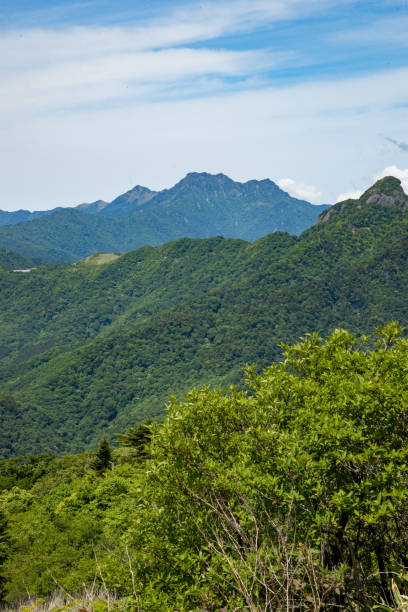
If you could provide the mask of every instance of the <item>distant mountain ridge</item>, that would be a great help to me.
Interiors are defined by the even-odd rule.
[[[133,212],[140,205],[152,198],[157,192],[153,191],[143,186],[138,185],[125,193],[120,195],[111,202],[107,202],[103,200],[99,200],[89,203],[84,203],[74,206],[59,206],[52,209],[41,211],[31,211],[22,209],[12,212],[0,210],[0,226],[15,225],[22,222],[28,221],[32,221],[46,215],[52,214],[59,210],[78,210],[90,214],[101,214],[110,217],[118,217]]]
[[[5,213],[8,224],[0,228],[0,248],[16,251],[29,258],[38,257],[51,262],[73,261],[100,251],[126,252],[145,245],[157,246],[181,237],[204,238],[219,235],[253,241],[270,232],[283,231],[293,234],[299,234],[313,224],[320,212],[328,209],[327,205],[316,206],[290,196],[269,179],[249,181],[245,183],[236,182],[221,173],[216,175],[192,172],[171,188],[156,192],[139,185],[107,203],[102,200],[72,208],[60,208],[39,213],[20,212],[20,221],[13,225],[10,221],[19,217],[7,217],[10,213]]]
[[[54,211],[37,211],[33,212],[26,210],[21,209],[16,211],[11,212],[2,210],[0,210],[0,226],[9,225],[14,225],[19,223],[36,219],[44,215],[49,214]]]

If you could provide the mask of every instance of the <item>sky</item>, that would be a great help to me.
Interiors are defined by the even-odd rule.
[[[269,178],[294,196],[316,203],[331,203],[360,194],[377,179],[390,173],[399,178],[408,193],[408,0],[221,0],[215,1],[124,0],[0,0],[0,210],[40,210],[103,199],[108,201],[138,184],[154,189],[170,187],[190,172],[224,173],[238,181]]]

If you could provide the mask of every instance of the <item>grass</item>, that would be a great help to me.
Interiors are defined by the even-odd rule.
[[[92,265],[103,265],[107,263],[114,261],[120,257],[120,255],[116,253],[97,253],[87,257],[80,262]]]

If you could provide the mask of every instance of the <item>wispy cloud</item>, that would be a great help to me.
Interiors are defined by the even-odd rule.
[[[338,195],[337,199],[336,197],[335,203],[342,202],[349,199],[358,199],[362,195],[364,191],[362,190],[354,190],[352,191],[344,192]]]
[[[205,42],[227,35],[256,29],[278,21],[293,19],[334,4],[335,0],[238,0],[234,2],[191,4],[177,7],[165,16],[125,26],[87,26],[29,29],[3,32],[0,41],[0,78],[2,90],[1,110],[15,113],[20,108],[33,111],[44,109],[63,108],[85,104],[134,99],[174,91],[180,86],[181,97],[185,92],[187,83],[191,95],[197,78],[197,94],[202,95],[201,85],[203,78],[218,77],[221,90],[224,78],[229,88],[231,77],[235,78],[237,88],[241,78],[244,88],[249,79],[256,80],[262,73],[283,67],[291,62],[300,62],[296,54],[287,49],[271,52],[268,48],[248,50],[224,48],[222,44],[205,49]]]
[[[133,53],[110,54],[104,57],[90,57],[85,60],[66,62],[63,67],[59,65],[53,65],[3,79],[2,90],[3,94],[0,100],[0,109],[14,113],[22,109],[36,110],[41,109],[63,108],[90,102],[99,103],[111,100],[147,98],[169,87],[188,83],[191,88],[195,79],[201,80],[204,76],[232,77],[241,78],[280,63],[283,58],[269,55],[261,51],[232,51],[201,49],[177,48]]]
[[[298,8],[296,0],[280,1],[242,0],[236,3],[206,4],[196,7],[178,8],[166,17],[127,27],[82,27],[26,30],[4,33],[0,40],[0,78],[2,90],[1,110],[16,113],[19,108],[32,111],[112,101],[146,98],[180,88],[181,96],[185,95],[187,84],[191,96],[197,79],[197,95],[202,95],[202,79],[211,77],[214,88],[218,77],[220,89],[224,79],[236,78],[237,84],[242,78],[244,88],[247,80],[286,63],[294,55],[287,52],[270,52],[266,50],[231,50],[220,48],[191,47],[190,44],[211,40],[224,34],[255,27],[266,20],[290,18]],[[309,8],[315,4],[314,0],[309,0],[304,4]]]
[[[396,146],[399,150],[404,152],[408,152],[408,143],[403,142],[392,138],[390,137],[385,136],[384,139],[389,142]]]
[[[408,46],[408,38],[407,34],[408,26],[408,16],[399,14],[398,16],[386,17],[372,20],[368,25],[354,27],[352,26],[330,35],[333,41],[346,43],[351,42],[361,45],[384,43],[389,46],[396,45],[401,45]]]
[[[297,198],[306,200],[312,203],[317,204],[322,203],[322,199],[323,195],[314,185],[309,185],[302,183],[297,183],[294,179],[288,178],[283,178],[276,181],[280,188],[286,191],[291,195]]]
[[[177,8],[162,18],[148,20],[141,24],[116,27],[80,27],[49,29],[32,29],[3,32],[0,41],[0,66],[12,69],[22,67],[53,63],[91,56],[102,57],[111,53],[152,50],[202,42],[244,31],[252,31],[258,27],[264,27],[269,23],[304,15],[325,5],[336,4],[335,0],[252,0],[239,0],[234,2],[210,2]]]

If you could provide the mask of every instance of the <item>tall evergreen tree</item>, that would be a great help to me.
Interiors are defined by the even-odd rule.
[[[98,473],[101,474],[111,467],[112,463],[112,452],[108,441],[105,435],[101,440],[92,465],[93,469]]]
[[[114,434],[121,446],[133,449],[136,455],[142,458],[146,458],[148,455],[148,447],[150,443],[152,434],[151,431],[152,421],[149,417],[147,420],[141,423],[136,427],[131,427],[123,434]]]

